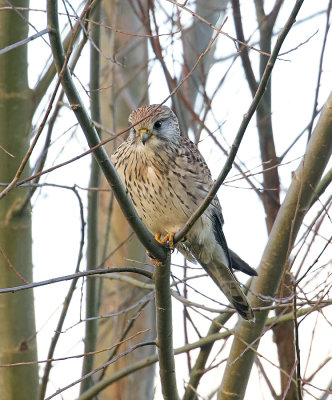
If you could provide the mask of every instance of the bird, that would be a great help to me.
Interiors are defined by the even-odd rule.
[[[153,104],[138,108],[130,113],[129,122],[132,126],[128,137],[110,157],[141,219],[159,243],[168,244],[172,250],[174,236],[183,226],[203,201],[214,183],[209,169],[197,146],[189,139],[181,134],[178,120],[174,112],[167,105]],[[249,321],[254,321],[254,313],[233,271],[235,267],[250,275],[257,275],[256,271],[229,249],[223,231],[224,220],[218,198],[214,197],[207,209],[194,224],[184,240],[175,244],[176,249],[189,260],[200,264],[227,298],[242,318]]]

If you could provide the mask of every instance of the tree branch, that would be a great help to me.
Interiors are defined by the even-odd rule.
[[[63,69],[63,75],[62,84],[68,99],[85,135],[90,147],[97,146],[100,142],[98,135],[94,126],[84,107],[82,102],[73,82],[67,66],[68,59],[65,56],[59,32],[57,1],[48,0],[47,5],[48,24],[50,29],[50,42],[57,70],[59,74]],[[166,251],[164,247],[157,242],[142,222],[137,213],[109,157],[104,148],[98,146],[94,151],[94,155],[103,172],[115,195],[124,214],[141,242],[152,255],[159,260],[166,260]]]
[[[40,385],[39,396],[39,400],[44,400],[48,383],[50,373],[52,366],[52,360],[54,356],[55,349],[59,339],[62,329],[69,307],[70,303],[76,287],[77,282],[79,278],[78,276],[72,280],[66,296],[63,302],[62,310],[56,327],[55,332],[51,340],[50,346],[48,351],[47,360],[44,370]],[[76,273],[78,273],[81,263],[83,256],[83,248],[85,240],[85,225],[83,209],[83,204],[81,199],[75,188],[72,188],[73,191],[77,198],[79,203],[81,224],[81,237],[79,249],[76,266]]]
[[[252,289],[253,293],[258,293],[264,296],[272,296],[276,293],[294,242],[304,217],[308,209],[312,195],[312,187],[316,187],[331,155],[332,147],[330,136],[332,129],[332,92],[323,110],[308,146],[307,152],[294,175],[292,182],[273,227],[258,270],[259,278],[255,280]],[[267,310],[256,314],[256,324],[253,326],[243,321],[239,321],[221,388],[218,400],[227,400],[229,393],[235,393],[234,399],[243,399],[249,376],[254,360],[255,354],[247,344],[256,348],[263,332],[267,315]],[[264,301],[250,293],[249,298],[253,307],[271,304],[271,301]],[[304,0],[299,0],[296,4],[287,24],[289,30]]]
[[[121,379],[135,372],[136,371],[149,366],[158,361],[158,356],[154,355],[134,363],[122,369],[111,375],[106,377],[77,398],[76,400],[89,400],[108,386]],[[176,356],[198,348],[206,348],[210,345],[219,340],[223,340],[234,334],[234,330],[229,330],[219,333],[212,333],[201,339],[197,340],[197,341],[178,348],[173,351]],[[286,314],[281,317],[273,317],[266,320],[265,325],[269,327],[280,322],[284,322],[293,319],[293,312]],[[306,315],[313,311],[317,311],[321,308],[314,306],[301,309],[297,311],[297,317]],[[217,322],[222,323],[223,319],[217,317],[215,321],[215,326],[219,326]],[[210,331],[212,329],[211,325]]]
[[[121,267],[103,268],[75,273],[73,274],[55,278],[43,281],[31,283],[26,285],[19,286],[0,289],[0,295],[4,293],[14,293],[18,291],[34,288],[64,281],[70,280],[81,277],[87,276],[108,274],[109,273],[113,273],[128,272],[133,273],[140,274],[149,278],[152,279],[152,273],[144,269],[135,267],[130,267]]]
[[[157,332],[158,357],[160,366],[160,373],[162,392],[165,400],[175,400],[179,399],[176,383],[175,366],[173,345],[172,324],[172,304],[170,290],[170,267],[171,255],[169,250],[168,252],[166,262],[162,263],[152,259],[155,265],[155,272],[154,276],[156,297]]]
[[[174,238],[174,242],[176,243],[183,239],[197,220],[205,211],[217,193],[218,190],[230,171],[247,127],[251,119],[257,108],[269,82],[269,80],[279,52],[284,40],[295,20],[295,17],[292,12],[292,19],[290,19],[281,33],[272,52],[255,95],[249,108],[247,113],[244,116],[228,157],[224,166],[217,179],[201,205],[189,219],[182,229],[177,232]]]
[[[319,183],[316,188],[312,197],[309,208],[311,208],[313,205],[325,191],[327,187],[331,184],[332,180],[332,167],[324,176]]]

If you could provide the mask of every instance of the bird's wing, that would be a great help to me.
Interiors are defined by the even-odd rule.
[[[209,169],[203,157],[195,144],[188,139],[182,138],[182,146],[179,146],[178,152],[179,156],[179,162],[192,166],[192,171],[189,167],[181,166],[181,167],[190,173],[192,173],[194,181],[195,195],[199,198],[198,205],[200,205],[213,185],[213,180]],[[221,207],[218,199],[216,196],[211,203],[206,214],[211,220],[213,225],[214,235],[216,240],[222,248],[228,261],[228,266],[231,267],[231,257],[230,257],[227,244],[222,228],[224,222]]]
[[[196,145],[189,139],[181,137],[181,142],[177,149],[177,155],[176,159],[181,165],[184,170],[193,173],[199,183],[212,187],[213,182],[210,171],[203,157],[199,151]],[[191,165],[194,169],[192,171],[190,168]]]

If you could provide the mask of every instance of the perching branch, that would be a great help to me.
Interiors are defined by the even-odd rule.
[[[93,152],[108,181],[113,188],[114,193],[122,210],[138,237],[160,266],[158,265],[155,278],[156,284],[157,324],[160,370],[163,392],[166,399],[178,399],[175,376],[175,368],[172,338],[172,327],[171,300],[169,288],[170,264],[170,252],[165,250],[163,246],[156,242],[151,234],[144,225],[138,216],[117,173],[106,152],[102,147],[99,147]],[[59,31],[57,11],[57,2],[48,0],[48,24],[50,28],[50,40],[53,54],[58,73],[63,73],[62,84],[72,108],[85,134],[90,147],[96,146],[99,142],[99,137],[83,105],[74,85],[70,74],[67,67],[67,62],[60,38]]]
[[[160,367],[160,373],[162,392],[165,400],[178,400],[179,396],[177,391],[175,369],[175,363],[173,349],[172,318],[172,305],[169,282],[170,282],[170,266],[171,256],[170,251],[168,251],[166,261],[162,263],[153,260],[155,267],[154,282],[155,280],[155,287],[157,326],[157,336],[158,356]]]

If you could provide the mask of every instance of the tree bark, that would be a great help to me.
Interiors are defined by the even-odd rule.
[[[31,122],[31,92],[28,86],[28,79],[27,44],[2,55],[0,59],[0,143],[4,149],[0,149],[0,182],[10,182],[13,178],[22,159],[28,147]],[[22,284],[20,276],[31,283],[32,280],[32,260],[31,213],[30,204],[19,212],[21,203],[26,197],[29,189],[17,188],[4,197],[0,203],[0,287],[10,287]],[[0,364],[6,364],[37,360],[36,337],[33,290],[29,290],[0,296]],[[0,378],[1,398],[8,400],[32,400],[37,398],[38,388],[38,369],[37,365],[0,368]],[[28,31],[28,24],[13,10],[0,12],[0,49],[27,37]],[[29,7],[29,0],[13,1],[15,7]],[[0,8],[8,5],[7,1],[0,1]],[[24,17],[28,19],[28,12],[22,11]],[[30,172],[26,167],[25,176]]]
[[[99,187],[100,181],[101,171],[96,159],[92,154],[91,158],[90,177],[89,186],[91,189],[88,194],[87,242],[87,269],[95,269],[98,265],[98,211],[99,193],[94,189]],[[98,49],[100,46],[100,17],[101,5],[98,3],[91,14],[91,19],[97,23],[91,23],[90,32],[91,38],[94,44],[90,46],[90,85],[91,95],[90,100],[91,116],[94,121],[100,124],[100,55]],[[88,277],[86,283],[86,316],[87,320],[85,326],[84,353],[91,353],[96,350],[96,346],[98,331],[98,322],[95,318],[98,314],[99,295],[100,279],[95,279],[95,277]],[[83,377],[93,369],[94,361],[94,355],[90,354],[84,357],[82,372]],[[92,383],[92,377],[89,377],[81,382],[80,392],[82,393],[88,389]]]

